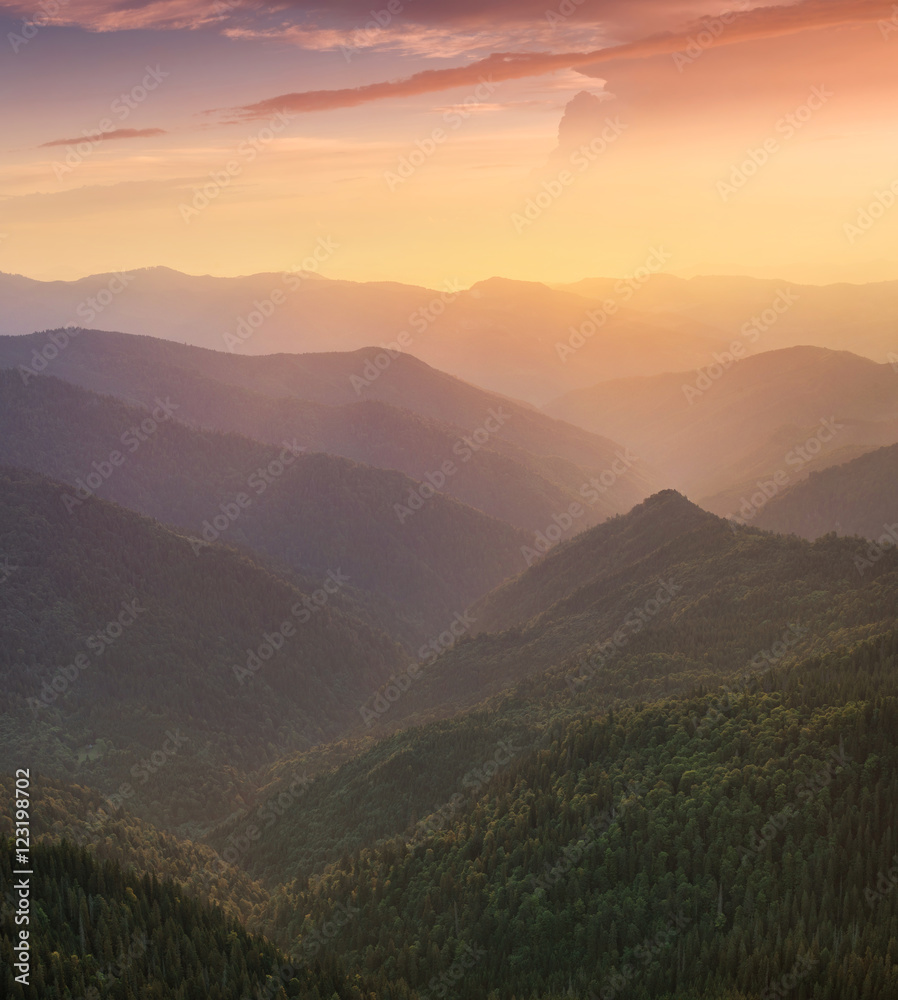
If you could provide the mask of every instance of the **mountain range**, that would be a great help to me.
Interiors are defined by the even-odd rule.
[[[377,366],[383,352],[371,349],[346,354],[246,357],[189,347],[152,338],[90,331],[57,331],[55,336],[67,346],[47,363],[42,352],[54,345],[50,333],[0,339],[0,365],[18,368],[26,385],[37,370],[126,401],[152,407],[158,397],[177,400],[177,420],[213,430],[234,432],[277,446],[287,439],[310,452],[322,451],[381,468],[394,469],[457,497],[463,502],[533,533],[549,524],[555,514],[580,501],[584,523],[595,523],[612,514],[624,512],[661,485],[651,470],[634,459],[621,460],[624,449],[616,443],[544,415],[532,407],[483,390],[439,372],[405,354],[396,354],[385,370]],[[591,503],[582,504],[586,491]]]
[[[377,469],[324,453],[306,453],[289,438],[272,447],[239,435],[197,430],[175,420],[179,404],[168,397],[151,410],[134,407],[47,376],[24,385],[17,371],[0,371],[0,462],[36,471],[69,484],[63,511],[72,517],[95,492],[190,533],[195,557],[211,542],[245,547],[288,569],[315,579],[341,570],[353,588],[392,601],[422,638],[522,565],[521,546],[530,536],[438,492],[421,494],[418,484],[397,472]]]
[[[677,487],[717,514],[738,514],[743,504],[767,482],[771,484],[761,506],[775,494],[828,464],[839,464],[875,448],[898,441],[898,381],[891,364],[877,363],[849,352],[813,347],[795,347],[737,359],[730,357],[702,375],[686,372],[606,382],[559,397],[545,408],[547,412],[623,442]],[[742,519],[751,521],[758,509]]]
[[[43,995],[258,997],[262,1000],[426,1000],[455,993],[490,999],[634,996],[634,1000],[746,1000],[794,983],[796,995],[880,997],[898,987],[887,946],[898,903],[887,877],[894,843],[896,681],[898,401],[891,365],[831,347],[792,346],[720,360],[714,370],[644,373],[567,387],[543,409],[433,367],[405,349],[362,346],[319,353],[250,354],[176,342],[168,325],[156,337],[68,326],[0,338],[0,679],[8,696],[0,713],[0,795],[18,795],[11,776],[27,760],[34,776],[33,851]],[[724,321],[725,306],[755,301],[715,285],[658,278],[633,302],[670,302],[699,325]],[[479,302],[509,299],[536,324],[547,296],[613,295],[599,282],[576,291],[484,283]],[[0,909],[4,969],[12,963],[13,898]],[[12,840],[5,840],[4,875],[12,872]],[[527,364],[508,380],[524,386]]]
[[[898,351],[891,320],[898,302],[898,282],[817,286],[739,277],[678,278],[664,272],[669,255],[665,247],[654,247],[621,279],[588,279],[565,286],[491,278],[464,289],[451,274],[436,289],[384,281],[363,283],[322,278],[311,263],[281,272],[228,278],[188,275],[162,267],[91,276],[74,281],[41,282],[18,275],[0,274],[0,335],[22,335],[68,325],[141,334],[220,351],[254,355],[333,351],[350,352],[375,345],[409,353],[442,370],[495,391],[541,405],[564,393],[606,380],[693,371],[715,365],[717,356],[734,350],[751,354],[807,344],[855,352],[883,364]]]

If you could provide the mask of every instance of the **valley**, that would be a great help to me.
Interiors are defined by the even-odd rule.
[[[744,360],[692,408],[676,375],[598,386],[540,410],[447,376],[402,353],[354,400],[353,373],[370,353],[245,358],[128,334],[81,331],[45,374],[26,368],[46,335],[0,339],[0,548],[4,557],[2,758],[6,770],[27,757],[40,776],[35,833],[46,863],[88,873],[95,856],[108,884],[150,867],[194,900],[266,939],[309,978],[280,981],[258,966],[265,995],[305,996],[323,976],[341,997],[421,997],[453,988],[508,999],[534,984],[547,999],[574,988],[691,998],[682,970],[702,966],[704,991],[733,998],[761,973],[750,963],[728,964],[761,916],[739,900],[765,897],[770,922],[832,913],[833,896],[817,878],[858,835],[875,858],[892,849],[874,819],[854,830],[848,803],[894,779],[885,721],[857,728],[874,701],[890,713],[898,591],[898,545],[882,534],[896,517],[889,429],[896,417],[890,370],[850,354],[796,348]],[[836,992],[852,981],[850,957],[831,922],[795,946],[764,961],[774,979],[818,963]],[[723,502],[797,436],[756,510],[722,511]],[[814,805],[825,786],[842,840],[811,847]],[[704,507],[662,484],[672,467],[683,482],[734,483]],[[852,876],[859,934],[875,935],[891,896],[874,912],[863,901],[862,876]],[[803,763],[775,793],[762,776],[795,753]],[[797,393],[787,408],[769,385],[772,370]],[[773,893],[770,880],[787,863],[797,888]],[[719,798],[726,787],[740,790],[741,812]],[[497,940],[501,959],[477,943]]]
[[[728,9],[706,2],[243,0],[0,0],[0,73],[8,135],[0,150],[0,1000],[898,1000],[898,179],[895,166],[896,0],[742,0]]]

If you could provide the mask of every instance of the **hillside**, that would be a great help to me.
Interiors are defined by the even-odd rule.
[[[477,623],[472,632],[437,660],[428,660],[419,678],[382,719],[390,724],[478,702],[522,679],[552,671],[555,685],[575,694],[586,686],[600,688],[609,699],[651,699],[699,683],[716,683],[780,657],[821,652],[892,626],[898,611],[898,552],[888,552],[867,575],[858,575],[854,560],[866,547],[860,540],[826,537],[814,543],[734,525],[704,511],[673,491],[664,491],[635,508],[560,545],[521,574],[499,587],[470,610]]]
[[[529,706],[502,707],[470,724],[465,720],[427,727],[426,738],[410,736],[370,777],[385,804],[402,769],[432,770],[442,778],[420,823],[402,823],[395,837],[346,853],[312,879],[301,877],[274,894],[284,933],[302,935],[349,899],[361,913],[329,942],[328,952],[427,996],[450,984],[460,996],[499,998],[627,995],[639,1000],[743,999],[777,995],[879,998],[898,987],[888,942],[898,909],[894,872],[898,760],[893,735],[898,722],[898,634],[893,632],[787,667],[773,665],[754,680],[722,692],[698,692],[655,704],[603,709],[601,694],[586,691],[578,717],[542,711],[536,701],[528,707],[541,720],[530,741],[515,719]],[[353,771],[347,771],[342,789],[350,816]],[[444,781],[447,753],[461,777]],[[282,836],[282,858],[296,857],[290,837]],[[475,739],[467,756],[459,747],[464,738]]]
[[[177,422],[180,402],[169,398],[168,408],[138,409],[49,377],[23,382],[16,371],[0,371],[0,463],[29,468],[75,486],[92,483],[100,495],[182,529],[203,541],[243,546],[315,580],[342,571],[349,586],[397,604],[423,639],[523,564],[520,548],[524,534],[443,494],[422,495],[416,483],[401,474],[367,467],[330,455],[301,453],[288,438],[279,446],[267,446],[240,436],[200,431]],[[77,511],[81,499],[71,490],[67,506]]]
[[[243,556],[221,546],[210,546],[197,556],[188,538],[123,508],[91,497],[69,515],[61,501],[67,487],[30,473],[6,470],[0,472],[0,550],[4,559],[0,679],[5,695],[0,725],[0,765],[8,771],[27,759],[36,770],[91,786],[112,797],[110,803],[166,825],[198,824],[225,815],[242,801],[251,773],[283,752],[333,737],[357,721],[357,703],[406,661],[397,645],[382,633],[305,594]]]
[[[894,971],[879,942],[894,920],[898,898],[891,887],[898,760],[891,734],[898,723],[898,635],[894,631],[790,666],[775,664],[733,688],[606,710],[601,692],[587,688],[578,704],[534,691],[479,713],[397,734],[309,790],[240,862],[264,863],[275,883],[278,869],[288,878],[260,917],[274,939],[321,942],[315,956],[359,970],[397,997],[428,996],[448,984],[468,996],[507,998],[525,993],[549,1000],[625,988],[637,999],[754,998],[796,976],[831,993],[873,999],[891,991]],[[322,937],[320,927],[347,909],[358,914]],[[858,975],[857,948],[867,952],[870,966]],[[501,957],[480,944],[489,938]]]
[[[722,344],[714,350],[726,350],[735,339],[744,343],[749,354],[809,344],[836,351],[851,351],[882,363],[894,352],[894,317],[898,308],[898,280],[863,283],[802,284],[775,278],[758,278],[730,275],[704,275],[686,279],[663,273],[642,284],[631,297],[631,307],[650,316],[659,312],[677,315],[686,323],[696,324],[721,336]],[[616,279],[589,278],[576,283],[560,284],[551,287],[599,301],[615,294]],[[710,354],[698,364],[706,365],[714,362]],[[671,366],[665,370],[676,371],[691,366]]]
[[[829,532],[845,535],[858,535],[881,542],[888,548],[898,545],[898,536],[888,530],[898,521],[898,445],[872,451],[853,460],[815,473],[771,501],[758,516],[758,525],[769,530],[796,534],[806,538],[815,538]]]
[[[204,838],[221,856],[250,826],[264,828],[261,836],[236,859],[236,866],[271,890],[285,881],[317,877],[327,866],[352,853],[425,822],[436,806],[451,798],[467,778],[467,787],[478,784],[472,762],[487,761],[495,754],[500,740],[514,746],[530,746],[540,737],[540,720],[511,712],[498,719],[494,710],[483,709],[424,726],[408,728],[356,747],[356,752],[333,768],[317,776],[304,791],[301,800],[288,801],[277,823],[262,824],[266,802],[277,801],[304,764],[305,754],[288,754],[271,766],[268,786],[258,794],[259,801],[228,818]]]
[[[567,390],[605,378],[654,373],[700,364],[705,356],[727,344],[730,335],[676,315],[633,310],[627,293],[615,296],[620,308],[578,354],[577,364],[565,364],[556,347],[589,322],[597,303],[590,297],[538,283],[494,278],[465,289],[451,276],[436,289],[394,282],[359,282],[325,279],[314,274],[266,273],[236,277],[193,276],[160,267],[128,271],[124,288],[98,311],[90,305],[116,277],[100,274],[70,282],[42,282],[16,275],[0,274],[0,302],[4,303],[0,334],[16,336],[72,324],[164,338],[171,342],[254,355],[355,351],[376,344],[396,345],[434,366],[498,392],[540,403]]]
[[[337,997],[341,1000],[359,1000],[370,995],[352,986],[335,963],[313,962],[309,956],[291,962],[267,940],[250,934],[233,919],[183,894],[177,884],[147,873],[127,872],[113,862],[99,862],[87,851],[64,843],[56,845],[37,845],[33,850],[33,873],[29,879],[34,903],[28,928],[16,927],[13,907],[4,907],[0,932],[3,996],[26,1000],[70,996],[112,1000],[128,996],[155,997],[207,996],[219,1000],[241,1000],[250,994],[290,997]],[[29,932],[30,986],[16,984],[12,942],[24,928]],[[13,841],[4,840],[0,866],[5,884],[13,884]]]
[[[546,407],[548,413],[621,441],[669,477],[668,481],[720,515],[731,513],[758,488],[758,480],[773,480],[778,492],[829,462],[854,457],[860,452],[898,441],[898,382],[890,364],[880,364],[847,352],[809,346],[766,352],[722,365],[710,363],[701,370],[604,383],[560,397]]]
[[[697,277],[685,280],[663,272],[664,254],[653,250],[634,263],[634,273],[620,278],[591,278],[563,286],[493,277],[465,289],[451,276],[437,289],[393,282],[360,282],[326,279],[314,274],[265,273],[233,277],[184,274],[166,267],[140,268],[127,273],[126,287],[99,311],[91,305],[115,277],[99,274],[73,281],[38,281],[18,275],[0,274],[0,335],[18,336],[71,324],[159,337],[171,342],[256,355],[360,350],[375,344],[394,344],[439,369],[499,392],[541,405],[560,394],[610,380],[692,370],[709,365],[738,338],[750,354],[810,343],[837,351],[849,350],[883,363],[895,349],[893,317],[898,309],[898,281],[818,286],[743,277]],[[268,311],[262,323],[259,303]],[[397,344],[403,333],[410,342]]]
[[[254,929],[269,905],[269,893],[237,867],[227,864],[210,848],[153,826],[130,811],[125,804],[115,809],[101,793],[69,781],[32,774],[30,826],[33,842],[58,843],[63,840],[87,849],[100,861],[108,861],[140,873],[151,872],[157,877],[176,881],[185,891],[211,906],[219,906],[228,917],[236,919]],[[0,821],[0,838],[14,836],[14,814],[15,784],[13,774],[0,774],[0,801],[3,805]]]
[[[373,389],[357,395],[347,378],[348,394],[327,389],[308,377],[280,380],[272,376],[298,359],[253,359],[201,350],[150,338],[82,330],[45,370],[87,388],[151,407],[155,399],[169,397],[178,401],[178,419],[206,429],[238,433],[271,444],[294,439],[309,451],[324,451],[381,468],[395,469],[421,482],[436,477],[448,460],[456,470],[442,482],[442,490],[487,513],[532,532],[544,528],[556,513],[583,499],[581,487],[613,463],[618,447],[556,421],[541,418],[533,411],[440,374],[410,359],[397,359],[397,371],[383,376],[385,383],[405,364],[414,368],[414,376],[400,379],[403,388],[384,402]],[[586,526],[627,509],[652,491],[646,468],[636,465],[605,489],[584,512]],[[34,352],[45,345],[47,334],[0,339],[0,366],[34,366]],[[353,355],[345,357],[346,368],[365,369],[365,362]],[[582,457],[582,464],[555,455],[567,448]],[[415,409],[447,414],[448,421]],[[303,371],[317,363],[315,358],[305,358]],[[463,439],[476,433],[475,449]],[[418,385],[423,381],[429,391],[421,398]],[[489,419],[496,411],[503,414],[502,421]],[[512,420],[522,428],[516,438]]]

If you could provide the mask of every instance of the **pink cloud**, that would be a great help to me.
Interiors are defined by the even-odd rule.
[[[317,33],[359,31],[372,22],[372,12],[385,7],[387,0],[338,0],[328,3],[305,0],[210,0],[198,4],[190,0],[69,0],[50,20],[57,25],[76,25],[92,31],[104,32],[143,29],[195,29],[220,24],[245,32],[242,37],[278,38],[295,32],[297,37],[306,36],[312,48],[322,47],[314,37]],[[445,34],[461,30],[497,33],[497,25],[506,28],[525,25],[538,34],[551,29],[561,38],[567,25],[599,24],[612,27],[622,38],[650,23],[660,28],[671,27],[703,14],[720,12],[720,0],[583,0],[463,0],[402,0],[402,9],[389,20],[391,31],[401,25],[435,26]],[[32,0],[8,0],[0,3],[0,11],[28,18],[41,8]],[[557,18],[546,17],[561,11]]]
[[[41,144],[39,148],[74,145],[87,141],[92,142],[150,137],[167,134],[167,130],[159,128],[152,128],[140,129],[126,128],[94,133],[71,138],[57,139]]]
[[[59,5],[59,10],[51,15],[32,0],[12,0],[12,2],[0,3],[0,11],[25,17],[46,16],[49,23],[57,25],[75,25],[97,32],[143,29],[175,29],[194,28],[221,20],[212,1],[206,6],[206,10],[198,9],[198,5],[190,0],[153,0],[129,3],[113,0],[81,0]]]
[[[461,28],[449,30],[444,26],[401,21],[397,18],[386,27],[380,27],[373,20],[355,27],[320,27],[288,24],[271,27],[246,25],[225,27],[223,34],[233,39],[249,41],[275,41],[289,43],[309,51],[343,51],[349,62],[360,50],[373,50],[389,52],[402,56],[422,56],[434,59],[443,59],[482,55],[499,50],[538,46],[549,50],[569,47],[583,38],[584,26],[571,24],[552,26],[546,23],[507,24]]]
[[[641,59],[685,50],[697,32],[702,30],[703,22],[697,22],[685,30],[654,35],[639,40],[585,52],[540,53],[495,53],[465,66],[422,71],[404,79],[371,84],[355,88],[291,93],[245,105],[234,110],[237,120],[250,120],[268,117],[278,112],[299,113],[354,107],[378,100],[409,97],[463,87],[474,88],[485,81],[497,82],[547,74],[562,69],[580,68],[587,70],[614,61]],[[892,0],[804,0],[790,5],[759,8],[734,15],[714,44],[728,45],[855,23],[880,20],[891,13]]]

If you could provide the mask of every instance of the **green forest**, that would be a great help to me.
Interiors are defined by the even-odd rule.
[[[64,914],[78,913],[103,870],[107,894],[152,901],[130,919],[127,904],[86,923],[83,937],[72,917],[52,940],[71,958],[47,966],[60,983],[88,985],[136,925],[161,933],[150,917],[181,905],[202,925],[161,923],[173,937],[158,953],[179,953],[188,982],[202,990],[203,977],[229,968],[241,983],[261,973],[242,950],[238,970],[223,945],[239,918],[247,934],[262,934],[284,952],[300,962],[308,977],[286,995],[311,997],[322,967],[384,997],[471,996],[494,1000],[561,997],[726,998],[773,996],[783,982],[797,998],[881,997],[895,990],[898,903],[893,803],[898,792],[898,758],[892,738],[898,724],[898,631],[832,653],[769,670],[738,686],[653,703],[587,708],[520,690],[484,712],[400,733],[312,782],[306,794],[220,879],[193,880],[185,870],[224,871],[221,852],[186,846],[138,821],[109,817],[94,796],[92,829],[81,822],[89,792],[74,795],[58,784],[42,790],[44,827],[46,870],[70,872],[71,893],[40,889],[49,927]],[[130,857],[109,846],[125,839],[110,823],[126,823]],[[175,881],[157,884],[136,874],[138,865]],[[71,839],[80,828],[92,853],[79,853]],[[202,936],[187,947],[182,928]],[[210,905],[221,918],[198,917]],[[128,989],[144,974],[135,968]]]
[[[593,436],[562,424],[552,453],[552,420],[521,408],[521,425],[466,483],[479,507],[439,492],[403,525],[392,506],[413,481],[405,473],[329,453],[297,454],[213,541],[196,541],[205,520],[280,454],[272,439],[311,407],[310,430],[362,458],[395,450],[422,463],[473,406],[454,384],[397,416],[383,400],[347,414],[327,372],[293,373],[319,386],[312,402],[290,392],[275,361],[253,371],[204,351],[167,368],[168,349],[146,348],[147,372],[119,357],[104,374],[89,340],[68,361],[93,386],[197,389],[192,422],[163,419],[91,494],[73,498],[80,478],[150,411],[62,380],[0,371],[0,664],[0,826],[2,877],[0,996],[21,1000],[834,1000],[898,998],[898,546],[884,545],[870,560],[871,526],[889,506],[891,449],[856,458],[860,481],[840,467],[807,478],[781,499],[793,533],[779,534],[721,519],[668,488],[595,525],[584,522],[527,565],[521,523],[556,500],[531,478],[568,491]],[[31,768],[30,986],[16,981],[15,771]],[[237,370],[258,441],[227,419],[221,371]],[[830,497],[815,530],[801,530],[802,518],[822,490]],[[507,504],[520,487],[520,517],[501,521],[480,507]],[[848,506],[866,538],[829,523]]]

